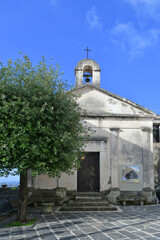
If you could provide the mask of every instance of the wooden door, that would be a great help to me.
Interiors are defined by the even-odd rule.
[[[81,161],[81,167],[78,171],[77,180],[77,191],[82,192],[97,192],[100,190],[99,183],[99,152],[90,152],[86,154],[84,160]]]

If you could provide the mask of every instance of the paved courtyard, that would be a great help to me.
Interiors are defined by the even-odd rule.
[[[133,239],[138,239],[155,240],[160,239],[160,205],[156,205],[152,206],[131,206],[121,207],[119,212],[67,212],[63,213],[59,212],[56,212],[52,215],[47,215],[35,214],[30,217],[37,217],[38,221],[33,226],[23,227],[0,227],[0,239],[5,240],[13,240],[17,239],[21,240],[25,239],[36,240],[34,239],[57,240],[61,239],[66,240],[80,239],[87,240],[93,240],[91,239],[100,240],[105,240],[118,239],[122,240]]]

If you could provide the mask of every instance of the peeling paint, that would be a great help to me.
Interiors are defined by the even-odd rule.
[[[111,104],[115,105],[116,103],[117,105],[117,101],[111,98],[110,97],[107,101]]]

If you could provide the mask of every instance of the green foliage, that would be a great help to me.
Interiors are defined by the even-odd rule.
[[[25,173],[28,169],[32,169],[32,174],[46,174],[53,177],[58,175],[62,172],[69,173],[73,169],[79,167],[79,155],[82,149],[84,143],[83,139],[88,135],[88,131],[81,119],[80,112],[81,110],[76,101],[75,97],[68,90],[69,86],[61,80],[61,76],[58,66],[54,67],[52,64],[48,64],[44,58],[34,67],[27,56],[24,55],[14,62],[9,59],[7,66],[1,64],[0,71],[0,175],[16,174]]]
[[[31,219],[24,223],[22,223],[18,221],[14,221],[10,223],[5,225],[5,227],[10,227],[23,226],[29,226],[34,224],[38,219],[36,218],[32,219]]]

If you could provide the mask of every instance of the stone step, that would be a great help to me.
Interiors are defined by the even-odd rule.
[[[100,196],[93,196],[95,197],[89,196],[76,196],[75,199],[75,201],[87,202],[98,201],[102,201],[102,197]]]
[[[89,197],[97,196],[101,196],[101,192],[76,192],[72,193],[72,196],[91,196]]]
[[[65,206],[61,207],[60,211],[117,211],[117,207],[112,205],[108,205],[110,206],[80,206],[82,207],[78,206]]]
[[[107,201],[103,200],[99,201],[101,202],[80,202],[70,201],[68,206],[109,206],[109,203]]]

